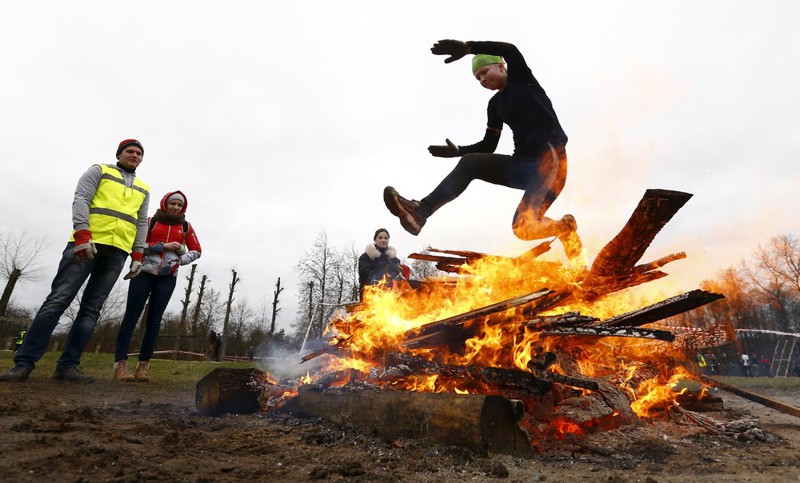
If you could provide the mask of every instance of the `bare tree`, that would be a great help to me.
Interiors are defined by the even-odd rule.
[[[753,262],[748,263],[744,260],[741,264],[741,270],[744,275],[753,286],[753,293],[759,301],[770,306],[775,317],[766,328],[784,331],[789,330],[789,311],[788,306],[791,300],[791,286],[782,271],[781,260],[777,253],[770,247],[760,246],[753,255]]]
[[[281,293],[284,289],[281,285],[281,280],[279,276],[276,283],[276,287],[273,293],[272,314],[269,332],[270,336],[274,335],[275,331],[277,314],[282,309],[278,307],[279,301],[279,297]]]
[[[233,342],[232,347],[235,355],[244,355],[244,350],[243,343],[246,335],[253,329],[255,316],[254,312],[245,299],[237,301],[232,310],[229,332]]]
[[[410,278],[417,280],[423,280],[429,277],[437,276],[440,272],[435,266],[433,262],[414,259],[410,264],[411,275]]]
[[[205,338],[206,344],[208,339],[207,336],[214,328],[217,321],[221,318],[222,314],[223,304],[221,300],[221,294],[217,291],[210,287],[206,287],[205,292],[200,308],[200,312],[198,318],[198,326],[197,333],[202,334]]]
[[[190,274],[187,278],[188,283],[185,289],[185,296],[182,302],[182,308],[181,315],[176,334],[173,349],[173,359],[177,359],[177,354],[180,349],[181,339],[183,335],[188,327],[188,322],[187,318],[190,299],[193,287],[194,278],[197,266],[196,264],[192,264]]]
[[[301,300],[308,302],[307,313],[298,312],[298,328],[307,326],[301,320],[308,320],[309,337],[313,339],[321,339],[327,314],[325,303],[329,295],[327,291],[331,280],[331,267],[334,257],[333,250],[329,244],[326,232],[322,230],[315,240],[312,248],[306,251],[303,257],[298,263],[295,268],[299,276],[301,285]]]
[[[13,233],[0,237],[0,276],[6,280],[6,284],[0,299],[0,317],[5,316],[14,289],[18,282],[33,281],[40,279],[42,268],[39,258],[48,245],[44,238],[36,239],[28,237],[24,232],[18,235]],[[2,318],[0,318],[0,324],[2,324]]]
[[[195,339],[194,348],[198,351],[202,351],[203,344],[206,332],[205,330],[201,331],[199,330],[199,323],[202,305],[206,282],[208,277],[204,274],[201,279],[200,286],[198,290],[198,298],[193,310],[192,317],[192,331]]]
[[[225,318],[224,318],[222,334],[223,335],[222,344],[220,350],[220,360],[224,360],[226,353],[226,347],[228,335],[228,329],[232,307],[234,299],[235,287],[240,280],[235,269],[232,269],[232,279],[229,285],[229,293],[226,305]]]

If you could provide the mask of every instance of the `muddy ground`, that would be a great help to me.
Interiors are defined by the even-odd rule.
[[[27,383],[0,384],[0,455],[3,481],[311,481],[404,481],[423,482],[478,481],[636,481],[657,482],[680,481],[797,481],[800,477],[800,418],[786,415],[723,392],[726,412],[708,414],[722,421],[751,416],[758,418],[766,440],[739,441],[731,437],[714,435],[694,425],[671,421],[653,421],[585,437],[580,444],[563,443],[531,458],[476,454],[466,449],[431,444],[417,440],[383,441],[376,437],[315,420],[300,420],[285,416],[263,414],[204,418],[195,413],[193,388],[177,391],[154,384],[135,383],[115,384],[105,377],[90,385],[56,383],[37,371]],[[800,406],[800,394],[772,394],[774,398]]]

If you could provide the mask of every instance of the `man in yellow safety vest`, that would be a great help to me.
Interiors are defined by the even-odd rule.
[[[35,316],[27,335],[14,358],[15,367],[0,376],[0,381],[15,382],[25,381],[46,350],[51,336],[60,318],[88,278],[77,314],[70,330],[65,348],[57,362],[53,379],[71,382],[91,383],[95,379],[79,370],[80,358],[94,331],[102,306],[120,275],[129,253],[132,259],[130,268],[133,275],[140,271],[147,229],[147,218],[149,199],[149,187],[136,176],[136,169],[143,160],[143,145],[135,139],[125,139],[119,145],[116,152],[117,164],[92,165],[79,179],[73,198],[72,209],[73,234],[62,255],[50,293]]]

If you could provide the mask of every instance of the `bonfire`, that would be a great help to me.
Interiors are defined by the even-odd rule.
[[[701,387],[688,395],[685,378],[698,379],[682,366],[688,348],[726,343],[724,330],[675,335],[669,328],[652,324],[720,299],[723,295],[696,290],[659,300],[656,291],[638,291],[635,296],[630,289],[666,276],[660,268],[687,255],[674,253],[640,265],[639,261],[655,236],[692,195],[666,190],[648,190],[619,234],[601,250],[590,267],[563,265],[538,258],[550,249],[550,240],[517,257],[502,257],[467,251],[432,249],[409,257],[430,261],[449,275],[391,287],[367,287],[361,302],[347,306],[328,326],[329,346],[302,356],[302,363],[314,359],[317,366],[300,381],[286,381],[264,373],[257,389],[261,410],[283,410],[326,418],[332,421],[377,431],[387,437],[423,436],[431,440],[498,452],[523,454],[552,441],[680,412],[685,415],[692,404],[715,403]],[[707,419],[695,417],[694,422],[709,424]]]

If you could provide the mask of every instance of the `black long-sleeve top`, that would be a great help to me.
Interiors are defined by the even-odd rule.
[[[537,156],[548,149],[548,142],[554,145],[565,145],[568,139],[559,122],[550,100],[543,89],[533,75],[523,56],[513,44],[501,42],[483,41],[467,41],[472,54],[485,54],[502,56],[506,64],[508,75],[508,82],[506,88],[498,92],[490,99],[487,109],[487,129],[484,139],[475,144],[459,147],[459,156],[470,153],[493,153],[498,144],[503,124],[507,124],[512,129],[515,156]]]

